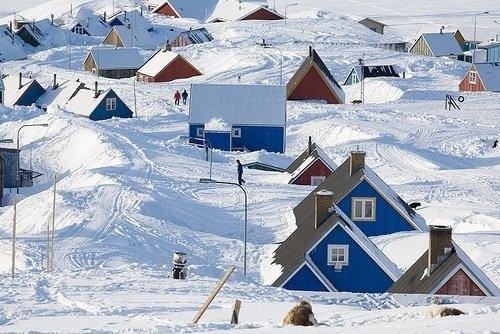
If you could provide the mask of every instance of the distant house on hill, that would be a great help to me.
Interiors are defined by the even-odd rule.
[[[500,37],[498,34],[496,38],[497,39],[495,39],[491,41],[482,43],[478,46],[480,48],[475,52],[479,51],[484,50],[486,54],[485,58],[485,62],[500,62]],[[478,58],[476,54],[476,62],[479,62]]]
[[[22,73],[19,73],[19,76],[12,75],[8,75],[3,77],[5,88],[5,104],[11,106],[17,105],[20,106],[29,106],[35,103],[40,96],[45,92],[45,90],[36,79],[28,78],[23,78]]]
[[[471,296],[500,296],[500,290],[465,253],[452,239],[452,229],[448,226],[431,225],[429,232],[429,248],[387,291],[391,293],[418,294],[460,295]]]
[[[91,72],[99,76],[117,79],[135,77],[137,70],[143,65],[143,60],[137,48],[93,48],[88,54],[83,64],[83,70],[86,71]]]
[[[193,44],[197,44],[209,42],[213,40],[212,36],[204,27],[196,29],[192,29],[185,31],[181,32],[172,42],[172,47],[176,47],[185,46]]]
[[[189,108],[189,137],[194,138],[204,138],[208,140],[213,148],[230,151],[238,150],[245,151],[252,151],[265,150],[269,152],[283,153],[285,149],[286,101],[285,86],[253,85],[212,84],[191,84],[191,100]]]
[[[121,25],[115,25],[111,29],[104,39],[103,44],[111,45],[119,48],[124,47],[136,47],[141,48],[147,50],[151,50],[155,49],[155,44],[148,31],[140,27],[136,27],[132,26],[131,28]]]
[[[227,1],[218,1],[217,5],[207,21],[208,23],[219,22],[227,22],[249,20],[279,20],[284,19],[284,16],[269,8],[267,2],[258,1],[225,0]]]
[[[309,54],[302,64],[287,84],[287,100],[323,100],[330,104],[343,104],[345,100],[345,93],[330,72],[315,50],[309,47]]]
[[[311,137],[309,137],[308,148],[294,161],[286,168],[285,172],[290,174],[289,184],[308,185],[318,186],[322,182],[338,167],[316,143],[313,143]]]
[[[82,35],[95,36],[105,36],[109,31],[111,27],[104,19],[99,16],[95,14],[90,10],[86,8],[80,8],[74,17],[75,18],[70,18],[67,25],[68,29],[74,33]]]
[[[313,192],[314,200],[314,206],[310,208],[310,220],[298,226],[296,230],[276,248],[272,265],[279,267],[272,271],[279,273],[271,284],[288,290],[334,292],[379,293],[385,292],[400,276],[397,266],[389,260],[371,240],[363,234],[356,224],[335,205],[332,192],[323,190]]]
[[[43,44],[43,40],[46,36],[50,34],[50,31],[54,29],[53,23],[48,19],[42,19],[44,20],[36,21],[19,23],[20,27],[15,33],[26,43],[34,47],[38,47],[38,46]]]
[[[365,151],[352,151],[347,159],[328,177],[314,191],[324,189],[334,193],[333,201],[360,229],[363,233],[369,237],[405,231],[427,231],[427,226],[424,220],[404,201],[370,168],[365,164]],[[313,218],[314,194],[311,193],[293,209],[297,226],[305,223],[310,224]]]
[[[142,15],[142,11],[134,10],[128,12],[124,10],[120,10],[111,15],[106,18],[104,15],[104,20],[108,20],[107,21],[111,27],[119,25],[122,26],[141,28],[145,30],[150,31],[153,29],[153,25]]]
[[[483,91],[500,92],[500,62],[495,62],[491,63],[478,63],[472,64],[470,68],[464,77],[459,84],[459,91]]]
[[[399,76],[392,65],[379,65],[373,66],[355,65],[351,70],[344,81],[343,85],[349,85],[357,83],[363,78],[364,79],[372,77],[399,77]]]
[[[219,0],[199,0],[195,1],[175,0],[147,0],[146,4],[149,10],[155,13],[176,18],[192,18],[204,22],[213,11],[216,5]]]
[[[441,32],[439,33],[423,33],[417,40],[409,50],[410,53],[417,55],[440,57],[448,57],[461,60],[464,60],[464,54],[462,48],[455,37],[455,33],[447,33]]]
[[[384,29],[386,25],[373,19],[369,18],[364,18],[357,21],[357,23],[358,23],[377,33],[382,34],[384,33]]]
[[[138,69],[136,76],[136,81],[147,82],[166,82],[178,79],[189,78],[203,74],[183,57],[179,54],[170,51],[170,47],[168,45],[158,51]]]
[[[8,61],[26,59],[27,55],[18,44],[21,45],[21,41],[19,37],[14,33],[10,27],[4,24],[5,25],[0,25],[0,63]]]

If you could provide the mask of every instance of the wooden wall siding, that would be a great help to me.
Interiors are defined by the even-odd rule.
[[[241,19],[244,20],[279,20],[283,18],[273,13],[268,11],[261,8],[262,9],[259,9],[253,13]]]
[[[363,233],[369,237],[389,234],[404,231],[413,231],[416,229],[397,211],[365,180],[364,180],[354,189],[338,203],[339,208],[349,217],[351,217],[352,206],[351,199],[353,197],[372,197],[376,198],[375,213],[376,221],[355,221],[354,223],[360,228]]]
[[[362,247],[358,245],[346,231],[338,224],[309,254],[310,257],[316,266],[338,291],[369,293],[384,293],[394,282],[379,266],[365,251]],[[348,265],[343,266],[341,270],[335,270],[333,266],[327,264],[328,244],[349,245],[348,256],[349,261]],[[369,277],[365,274],[369,272]]]
[[[332,172],[332,171],[322,160],[318,159],[315,162],[296,179],[292,183],[292,184],[303,185],[311,185],[311,176],[325,176],[326,179]]]
[[[436,294],[451,295],[457,295],[480,296],[487,296],[479,288],[461,268],[436,292]]]
[[[226,151],[230,151],[231,149],[231,132],[215,132],[207,131],[204,133],[205,137],[212,146],[214,148]]]
[[[288,290],[310,291],[327,292],[329,291],[324,285],[312,272],[308,266],[304,265],[303,267],[299,269],[291,279],[284,284],[283,287]]]
[[[484,91],[485,89],[477,73],[476,76],[476,83],[474,84],[470,83],[469,80],[469,72],[467,72],[466,76],[463,78],[459,85],[459,91]]]
[[[320,74],[319,74],[317,69],[313,65],[307,73],[298,84],[293,91],[288,97],[288,100],[326,100],[328,104],[339,104],[341,103],[329,88]]]
[[[179,35],[172,43],[172,47],[177,47],[190,45],[191,43],[189,40],[182,35]]]
[[[486,59],[487,62],[499,62],[500,60],[500,44],[495,46],[487,48],[487,52]]]
[[[99,70],[99,75],[103,77],[110,78],[118,79],[125,78],[129,78],[134,77],[136,73],[136,69],[118,69],[116,70]]]
[[[93,111],[89,110],[90,116],[89,114],[89,119],[96,121],[109,119],[113,117],[130,118],[133,116],[132,111],[128,107],[117,95],[113,90],[110,90],[106,96]],[[106,110],[106,98],[116,98],[116,110],[110,111]]]
[[[176,79],[189,78],[195,76],[201,75],[201,73],[194,68],[188,63],[181,58],[177,57],[165,68],[154,78],[154,82],[166,82],[171,81]]]
[[[177,18],[178,18],[177,14],[174,11],[168,4],[165,4],[159,8],[155,11],[156,13],[161,14],[167,16],[171,16]]]
[[[415,44],[411,49],[411,53],[413,54],[429,56],[432,56],[432,54],[428,46],[422,37],[420,37]]]
[[[120,47],[124,47],[124,46],[118,35],[114,29],[105,39],[103,42],[103,44],[111,45],[113,46]]]

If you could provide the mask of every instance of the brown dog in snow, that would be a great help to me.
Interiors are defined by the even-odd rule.
[[[283,325],[307,326],[314,326],[318,325],[318,324],[315,318],[312,310],[312,306],[306,301],[302,299],[299,304],[293,307],[287,314],[283,321]]]

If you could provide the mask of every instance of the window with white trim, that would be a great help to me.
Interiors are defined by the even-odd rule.
[[[349,262],[348,245],[343,245],[329,244],[327,249],[328,253],[328,260],[327,265],[333,266],[338,265],[348,265]]]
[[[196,137],[204,137],[204,129],[203,127],[199,127],[197,128]]]
[[[375,221],[375,210],[376,198],[352,198],[352,207],[351,218],[354,222],[354,220],[370,220]]]
[[[241,137],[241,128],[233,128],[232,131],[232,137],[239,137],[237,138]]]
[[[116,110],[116,98],[106,98],[106,109],[107,111],[111,111]]]
[[[311,185],[313,186],[317,186],[323,182],[326,178],[325,176],[311,176]]]
[[[469,83],[474,84],[476,84],[477,72],[473,71],[470,71],[469,74]]]
[[[85,33],[85,32],[83,28],[84,27],[79,26],[75,26],[77,27],[74,27],[74,33],[82,35],[86,34]]]

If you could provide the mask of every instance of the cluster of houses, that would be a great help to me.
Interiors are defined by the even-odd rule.
[[[317,186],[293,210],[296,228],[275,250],[270,265],[278,268],[268,270],[277,274],[267,277],[268,284],[290,290],[330,292],[342,291],[360,293],[386,293],[488,296],[500,296],[500,290],[465,253],[453,240],[451,226],[427,226],[425,221],[415,210],[418,204],[408,204],[383,181],[365,162],[366,153],[358,150],[350,152],[349,156],[338,168],[310,137],[307,149],[285,170],[291,184]],[[371,241],[370,237],[385,235],[405,231],[429,232],[429,248],[404,273]]]

